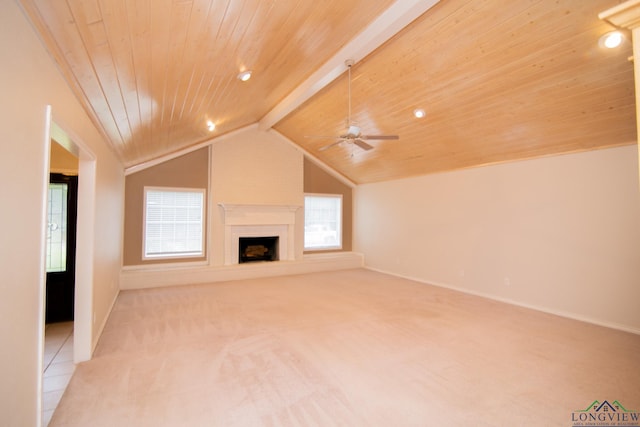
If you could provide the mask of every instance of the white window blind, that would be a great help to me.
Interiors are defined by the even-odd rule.
[[[196,257],[204,255],[203,222],[205,189],[150,188],[145,187],[145,216],[143,258],[181,257]]]
[[[305,195],[305,227],[304,246],[305,250],[337,249],[341,249],[342,245],[342,195],[325,195],[315,194],[313,195]]]

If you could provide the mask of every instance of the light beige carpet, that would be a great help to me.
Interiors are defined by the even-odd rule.
[[[121,292],[97,348],[94,359],[79,365],[52,420],[51,426],[501,426],[571,426],[574,411],[586,409],[594,400],[622,403],[627,410],[640,410],[640,336],[575,321],[364,270],[345,271],[159,289]]]

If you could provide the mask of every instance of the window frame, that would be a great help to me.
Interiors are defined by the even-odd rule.
[[[201,188],[173,187],[155,186],[144,186],[143,191],[142,247],[142,260],[147,261],[160,260],[206,258],[206,226],[207,220],[206,216],[207,196],[207,188]],[[154,191],[194,193],[200,193],[202,197],[202,203],[200,207],[200,232],[201,244],[199,252],[190,251],[156,254],[147,254],[147,194]]]
[[[343,234],[344,212],[343,194],[323,193],[304,193],[304,224],[303,247],[304,252],[332,251],[341,250],[343,249]],[[337,220],[338,220],[337,234],[338,244],[330,246],[319,246],[307,247],[307,230],[306,232],[307,225],[306,221],[307,219],[307,197],[326,198],[336,199],[339,200],[340,210]]]

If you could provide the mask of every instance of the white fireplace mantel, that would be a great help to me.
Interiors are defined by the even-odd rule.
[[[296,212],[302,206],[288,205],[266,205],[219,203],[220,207],[224,210],[225,248],[224,265],[238,264],[239,237],[256,237],[279,236],[279,260],[293,260],[295,256],[295,232]]]

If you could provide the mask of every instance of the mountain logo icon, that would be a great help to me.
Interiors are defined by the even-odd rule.
[[[606,412],[610,411],[614,412],[621,411],[629,413],[635,412],[637,411],[627,410],[617,399],[612,403],[610,403],[606,400],[602,402],[595,400],[584,410],[578,410],[574,412],[589,412],[591,411],[600,412],[601,410]]]

